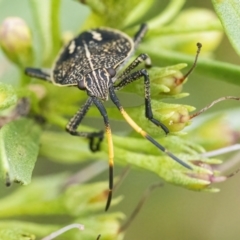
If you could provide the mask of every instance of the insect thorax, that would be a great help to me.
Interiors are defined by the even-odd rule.
[[[94,96],[99,98],[103,100],[107,100],[108,96],[108,90],[111,84],[112,84],[111,77],[111,76],[107,70],[108,69],[103,68],[101,69],[97,69],[91,72],[86,75],[85,76],[84,81],[83,79],[84,86],[89,96]]]

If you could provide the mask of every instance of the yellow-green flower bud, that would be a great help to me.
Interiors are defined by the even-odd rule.
[[[32,39],[30,31],[25,21],[20,18],[16,17],[7,17],[3,22],[0,27],[0,45],[2,49],[6,55],[10,60],[18,65],[23,67],[31,63],[33,58],[32,45]]]
[[[172,95],[179,94],[182,90],[182,85],[185,79],[183,74],[178,70],[186,66],[184,65],[186,64],[177,64],[179,65],[171,66],[166,68],[160,69],[162,68],[154,68],[150,71],[151,87],[151,94],[153,97],[163,95]]]
[[[152,110],[154,118],[161,122],[162,123],[168,128],[170,132],[176,132],[180,131],[186,126],[190,124],[190,119],[189,112],[193,111],[194,109],[193,107],[185,105],[175,104],[170,104],[161,102],[154,100],[151,101],[152,105]],[[162,131],[160,127],[158,127],[150,121],[146,119],[145,114],[145,106],[143,106],[139,107],[131,108],[131,111],[129,111],[129,115],[145,130],[150,134],[153,136],[165,136],[165,134],[163,130]]]
[[[208,186],[213,183],[217,183],[222,182],[227,180],[227,177],[222,175],[214,170],[214,166],[215,166],[221,163],[212,163],[211,165],[211,162],[209,163],[202,161],[198,160],[198,161],[195,160],[190,162],[201,168],[208,170],[210,172],[203,172],[205,171],[200,172],[194,171],[191,173],[187,173],[187,177],[188,176],[192,178],[197,178],[195,179],[206,181],[206,185],[192,186],[193,187],[192,189],[198,190],[203,189],[210,190],[211,192],[211,188],[207,189]],[[208,185],[207,183],[208,181]]]
[[[190,119],[189,112],[189,107],[185,105],[173,104],[168,104],[168,106],[161,108],[155,110],[154,113],[157,117],[157,115],[162,116],[162,121],[161,121],[170,131],[171,132],[176,132],[180,131],[186,126],[190,124],[189,119]]]
[[[177,95],[173,97],[180,97],[179,93],[180,94],[182,90],[182,85],[185,81],[184,75],[182,74],[180,70],[187,66],[188,65],[183,63],[179,64],[163,68],[157,67],[153,67],[148,71],[149,73],[151,84],[151,97],[159,100],[159,97],[166,97],[175,95]],[[145,91],[143,81],[139,80],[135,83],[131,84],[122,90],[126,91],[133,92],[143,97],[144,89]]]

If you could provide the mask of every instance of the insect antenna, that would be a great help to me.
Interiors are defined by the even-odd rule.
[[[202,44],[201,43],[197,43],[196,46],[197,46],[197,50],[194,62],[193,63],[193,64],[186,74],[183,76],[183,80],[185,80],[192,72],[196,66],[198,58],[199,55],[202,47]]]

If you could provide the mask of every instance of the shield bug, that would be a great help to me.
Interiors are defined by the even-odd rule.
[[[107,112],[102,102],[110,98],[119,110],[125,119],[132,128],[170,157],[185,167],[191,169],[189,165],[168,151],[148,134],[130,118],[122,106],[115,92],[133,82],[141,78],[144,80],[145,92],[145,114],[147,119],[157,126],[162,128],[167,135],[168,131],[166,126],[154,118],[152,111],[150,93],[150,80],[146,68],[151,66],[151,61],[147,54],[141,54],[120,73],[120,70],[127,62],[132,55],[145,34],[147,30],[147,25],[143,23],[133,39],[124,33],[115,29],[105,28],[99,28],[86,31],[82,33],[72,40],[63,48],[49,73],[41,69],[31,68],[26,68],[26,74],[52,83],[58,86],[76,86],[81,90],[86,91],[88,98],[85,103],[79,110],[70,120],[65,129],[71,134],[76,136],[85,137],[90,140],[90,148],[93,152],[99,150],[100,144],[103,138],[103,131],[95,132],[85,132],[77,131],[77,129],[92,104],[96,106],[103,117],[108,144],[109,160],[109,192],[105,210],[109,208],[111,202],[113,185],[113,176],[114,154],[111,130]],[[141,63],[145,63],[145,68],[133,71]],[[197,56],[194,64],[189,73],[193,69],[196,63]]]

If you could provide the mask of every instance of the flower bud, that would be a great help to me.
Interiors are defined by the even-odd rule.
[[[159,100],[159,97],[183,97],[180,94],[182,90],[182,85],[185,81],[184,75],[179,71],[188,65],[183,63],[182,63],[180,64],[179,64],[163,68],[157,67],[153,67],[148,71],[151,84],[150,86],[151,88],[151,97]],[[131,84],[125,88],[124,87],[124,91],[134,92],[135,93],[141,96],[143,96],[144,90],[145,92],[143,81],[139,80],[135,83]]]
[[[186,126],[190,124],[189,120],[190,120],[189,112],[194,110],[194,108],[190,106],[177,104],[171,104],[160,102],[153,100],[151,101],[152,107],[153,117],[162,123],[168,128],[170,132],[176,132],[180,131]],[[129,111],[129,115],[134,119],[137,119],[137,123],[145,130],[150,134],[153,136],[157,136],[160,137],[161,135],[165,136],[164,130],[163,132],[160,127],[158,127],[150,121],[146,119],[145,114],[145,106],[140,106],[142,107],[131,108],[131,111]]]
[[[193,107],[188,106],[184,105],[176,104],[165,104],[164,103],[165,107],[159,108],[154,110],[154,113],[156,117],[159,115],[159,118],[163,119],[161,121],[170,131],[171,132],[176,132],[180,131],[186,126],[190,124],[189,120],[190,120],[189,112],[193,110]]]
[[[30,31],[24,20],[20,18],[16,17],[7,17],[3,22],[0,27],[0,45],[2,49],[8,58],[13,62],[20,66],[24,66],[29,64],[31,63],[33,58],[32,45],[32,39]]]
[[[222,175],[214,170],[214,167],[220,164],[222,162],[220,161],[216,161],[211,163],[211,160],[208,161],[194,160],[190,162],[199,168],[209,170],[206,172],[202,171],[198,171],[196,170],[186,174],[188,176],[193,179],[199,180],[199,181],[201,184],[189,185],[189,188],[193,190],[203,190],[211,192],[217,192],[220,190],[219,189],[208,187],[213,183],[219,183],[227,180],[227,177]],[[204,182],[205,180],[205,184],[202,184]]]
[[[151,96],[156,97],[162,96],[179,94],[182,90],[182,85],[184,81],[184,76],[179,70],[186,66],[186,64],[180,64],[176,65],[164,68],[160,68],[154,67],[156,68],[151,69],[150,73],[151,85]]]

